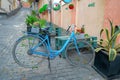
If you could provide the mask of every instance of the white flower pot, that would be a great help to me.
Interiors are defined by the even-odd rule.
[[[82,34],[76,35],[77,40],[78,39],[84,39],[84,33],[80,33]]]
[[[32,26],[31,31],[33,33],[39,33],[39,28],[33,28]]]

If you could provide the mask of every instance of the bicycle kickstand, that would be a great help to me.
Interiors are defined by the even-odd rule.
[[[48,67],[51,73],[51,68],[50,59],[48,56]]]

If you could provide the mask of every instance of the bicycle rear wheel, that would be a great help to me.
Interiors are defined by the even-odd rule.
[[[35,36],[31,35],[29,35],[21,37],[18,41],[16,41],[13,47],[13,49],[12,54],[14,59],[17,64],[23,67],[28,68],[37,68],[38,66],[38,64],[42,63],[42,62],[45,58],[43,56],[34,54],[32,53],[31,48],[41,42],[42,42],[42,40]],[[34,51],[40,52],[38,51],[43,52],[47,53],[47,51],[46,47],[44,43],[43,43]]]
[[[65,54],[67,59],[69,63],[75,66],[81,66],[89,64],[93,64],[92,63],[94,59],[95,53],[93,48],[88,42],[82,40],[78,41],[77,42],[78,50],[80,51],[77,51],[76,47],[75,49],[75,45],[74,42],[72,42],[69,44],[68,45],[66,49],[66,50]]]

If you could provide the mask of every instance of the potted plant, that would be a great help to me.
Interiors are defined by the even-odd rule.
[[[39,13],[42,13],[43,15],[48,12],[48,4],[44,4],[39,10]]]
[[[83,24],[81,28],[79,27],[75,27],[75,31],[77,39],[78,38],[84,38],[85,30],[84,26]]]
[[[25,22],[27,26],[27,30],[29,33],[34,22],[38,21],[39,19],[34,15],[27,15],[27,18],[26,16]]]
[[[109,19],[110,26],[110,30],[105,28],[106,29],[101,29],[100,34],[100,38],[104,31],[105,33],[106,39],[103,39],[101,38],[98,44],[98,47],[94,50],[96,51],[94,63],[93,68],[98,72],[104,77],[109,79],[114,78],[118,75],[120,75],[120,53],[119,55],[120,51],[120,44],[116,43],[116,40],[118,36],[120,33],[120,29],[116,30],[115,28],[117,28],[112,24],[114,23],[110,20]]]
[[[69,4],[69,9],[74,9],[74,5],[73,4]]]
[[[46,23],[48,22],[44,19],[40,19],[39,22],[41,28],[46,28]]]
[[[53,10],[56,11],[60,10],[61,7],[59,3],[54,3],[53,6]]]

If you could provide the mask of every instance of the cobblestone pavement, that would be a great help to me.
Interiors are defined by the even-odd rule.
[[[24,20],[27,14],[29,14],[29,9],[21,9],[16,15],[11,17],[7,19],[4,19],[0,20],[0,80],[104,80],[95,70],[88,66],[89,67],[74,67],[69,64],[65,59],[57,57],[57,58],[51,61],[51,64],[52,72],[49,71],[48,66],[48,62],[46,59],[43,64],[38,67],[40,68],[30,69],[21,67],[15,63],[12,57],[12,51],[13,43],[23,34],[20,32],[26,29],[26,24],[25,26]]]

